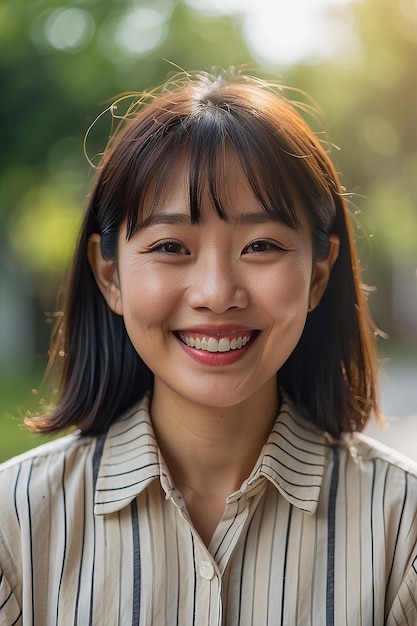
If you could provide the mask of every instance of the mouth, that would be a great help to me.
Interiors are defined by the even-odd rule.
[[[224,353],[241,350],[259,334],[259,331],[249,330],[238,330],[240,331],[231,332],[221,336],[209,333],[181,331],[176,333],[179,339],[187,346],[203,352],[220,353]]]

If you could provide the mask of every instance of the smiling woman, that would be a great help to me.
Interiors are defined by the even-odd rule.
[[[338,177],[325,149],[280,87],[237,72],[213,76],[201,73],[181,75],[139,101],[103,157],[82,226],[67,291],[65,307],[54,336],[50,369],[60,368],[61,401],[51,413],[27,421],[37,431],[50,432],[77,425],[78,432],[5,463],[0,470],[0,622],[6,624],[113,624],[304,625],[409,624],[417,619],[417,467],[360,434],[372,411],[378,415],[374,331],[363,290],[348,212]]]
[[[154,375],[154,421],[160,386],[164,384],[180,397],[197,397],[204,406],[231,407],[241,403],[270,383],[296,346],[303,330],[309,305],[313,308],[317,305],[328,280],[330,269],[338,255],[338,238],[331,235],[327,260],[314,261],[309,224],[301,209],[293,209],[297,227],[289,227],[270,211],[266,212],[253,190],[234,150],[226,143],[221,166],[225,194],[222,199],[222,219],[217,213],[209,190],[203,187],[195,221],[191,218],[189,163],[180,158],[168,177],[169,183],[152,203],[152,212],[145,204],[140,227],[135,228],[130,239],[126,240],[126,227],[121,227],[118,244],[117,261],[104,259],[101,252],[101,238],[99,234],[90,239],[89,258],[98,284],[111,309],[123,318],[132,345]],[[268,411],[275,414],[278,406],[276,383],[274,397],[262,394],[271,406]],[[221,367],[234,364],[234,369]]]

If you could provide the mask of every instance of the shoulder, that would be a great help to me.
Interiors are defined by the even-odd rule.
[[[78,431],[43,444],[0,464],[0,494],[4,495],[2,490],[9,490],[16,481],[26,477],[31,485],[48,480],[50,485],[65,476],[65,482],[76,480],[83,480],[82,476],[84,471],[91,472],[98,469],[106,439],[114,437],[132,428],[140,421],[139,417],[147,416],[146,407],[147,397],[137,404],[113,421],[108,431],[100,435],[85,435]]]
[[[384,523],[389,524],[389,519],[395,527],[399,521],[398,516],[402,516],[403,523],[408,527],[409,539],[413,537],[412,542],[417,543],[417,463],[402,454],[379,442],[363,434],[356,433],[342,435],[339,447],[338,445],[340,474],[344,477],[347,493],[359,502],[363,510],[369,510],[370,514],[375,515],[378,508],[384,512]]]
[[[92,464],[96,439],[92,437],[86,437],[77,432],[44,444],[11,459],[0,465],[0,491],[2,503],[0,518],[4,520],[3,516],[9,513],[30,498],[32,503],[47,498],[51,500],[64,483],[71,483],[82,480],[82,475],[86,466]]]
[[[417,462],[388,446],[362,433],[342,434],[341,441],[342,446],[348,450],[353,460],[361,462],[365,464],[377,465],[401,474],[406,473],[413,479],[417,479]]]
[[[19,471],[24,465],[35,465],[39,466],[47,464],[54,460],[59,461],[69,455],[76,454],[78,450],[82,450],[91,446],[93,437],[84,437],[78,430],[77,432],[67,435],[40,445],[30,450],[12,458],[0,464],[0,480],[7,480],[7,477],[14,473]]]

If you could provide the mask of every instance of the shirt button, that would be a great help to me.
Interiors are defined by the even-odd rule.
[[[214,568],[212,564],[210,562],[206,561],[202,561],[200,564],[199,568],[199,572],[202,578],[206,580],[210,580],[213,578],[214,574]]]

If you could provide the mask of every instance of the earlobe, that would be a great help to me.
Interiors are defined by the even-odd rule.
[[[107,260],[103,258],[101,251],[101,238],[99,234],[95,233],[90,236],[88,243],[87,252],[88,260],[98,286],[110,309],[115,313],[119,315],[123,314],[122,308],[121,295],[117,270],[116,264],[114,260]]]
[[[340,241],[339,236],[333,233],[329,235],[330,248],[328,257],[321,261],[316,261],[310,288],[309,305],[309,311],[314,310],[318,305],[327,287],[332,269],[339,255]]]

